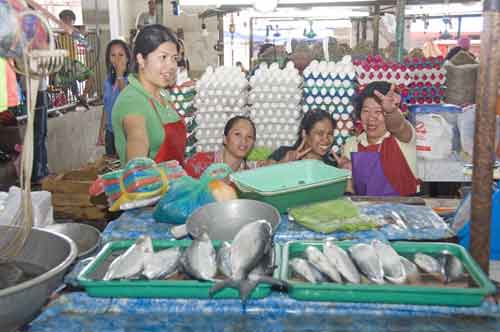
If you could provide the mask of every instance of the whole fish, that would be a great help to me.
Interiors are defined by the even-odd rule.
[[[320,272],[313,267],[307,260],[300,258],[295,258],[291,260],[290,259],[289,264],[293,271],[298,275],[302,277],[306,280],[311,283],[316,283],[325,282],[328,280],[322,276]]]
[[[383,242],[379,240],[372,240],[372,246],[380,259],[384,272],[384,277],[392,283],[398,284],[402,284],[406,282],[406,273],[404,267],[402,263],[399,255],[390,245]]]
[[[216,251],[207,233],[202,233],[198,238],[194,239],[189,247],[184,252],[181,258],[181,262],[182,270],[190,276],[198,280],[205,280],[212,281],[217,271]]]
[[[432,274],[440,274],[442,273],[442,269],[441,265],[438,260],[433,257],[426,254],[420,253],[416,253],[414,257],[414,263],[421,269],[425,272]]]
[[[378,284],[384,284],[384,272],[382,264],[380,259],[376,253],[372,246],[364,243],[360,243],[350,247],[349,252],[352,258],[356,265],[363,274],[371,281]]]
[[[411,282],[415,282],[419,280],[420,276],[417,266],[412,262],[406,258],[402,256],[400,256],[400,260],[402,264],[405,271],[407,281]]]
[[[317,248],[313,246],[308,246],[305,250],[305,254],[308,261],[312,265],[319,271],[329,277],[333,281],[337,283],[342,283],[341,277],[335,266],[331,264],[322,252]]]
[[[110,265],[103,279],[103,280],[124,279],[134,278],[140,275],[143,269],[146,258],[153,253],[153,247],[151,238],[148,236],[142,236],[137,239],[135,243],[130,247],[121,255],[116,258]]]
[[[245,225],[236,235],[231,245],[231,278],[217,283],[210,289],[210,296],[227,287],[238,289],[240,293],[240,297],[244,302],[259,282],[274,283],[281,286],[283,284],[278,280],[265,278],[257,280],[248,280],[249,273],[260,263],[263,258],[272,248],[272,227],[270,223],[264,220],[259,220]]]
[[[145,259],[144,268],[142,273],[146,278],[150,279],[156,279],[167,278],[177,272],[179,262],[181,255],[181,251],[179,247],[172,248],[159,251],[150,255]]]
[[[441,272],[444,277],[444,282],[447,283],[457,280],[464,276],[464,267],[461,261],[451,253],[447,251],[443,251],[439,259],[441,266]]]
[[[360,275],[354,264],[348,255],[343,249],[336,245],[330,240],[327,240],[323,247],[323,253],[329,261],[338,271],[349,283],[360,284]]]
[[[248,280],[256,280],[260,278],[260,277],[271,276],[277,267],[275,264],[275,251],[273,245],[257,265],[248,275]]]
[[[230,278],[231,276],[231,244],[225,241],[223,242],[222,242],[220,247],[217,251],[216,260],[217,258],[217,266],[219,271],[226,277]]]

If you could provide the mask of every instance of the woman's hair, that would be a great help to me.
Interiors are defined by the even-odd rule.
[[[299,147],[302,142],[302,132],[305,131],[308,135],[316,123],[325,119],[331,121],[332,128],[335,128],[336,124],[329,112],[322,110],[312,110],[305,113],[301,121],[298,132],[298,136],[297,140],[293,146],[295,149]]]
[[[378,97],[375,94],[375,90],[385,95],[388,93],[391,87],[391,84],[385,81],[376,81],[369,84],[364,88],[360,94],[355,97],[354,102],[355,111],[354,116],[355,114],[355,119],[360,119],[364,101],[368,98],[374,98],[378,102],[380,102]]]
[[[112,46],[116,45],[120,45],[124,50],[125,54],[127,58],[127,64],[125,72],[125,77],[129,73],[132,61],[131,52],[127,44],[122,40],[118,39],[114,39],[108,43],[105,53],[105,60],[107,72],[111,80],[111,83],[114,84],[116,80],[116,72],[110,60],[111,50]]]
[[[256,137],[256,128],[254,123],[249,117],[245,116],[234,116],[234,117],[227,121],[226,125],[225,125],[223,133],[224,133],[224,136],[228,136],[229,132],[239,120],[244,120],[249,122],[253,130],[254,136],[254,140]]]
[[[154,51],[162,44],[166,42],[170,42],[175,44],[178,53],[180,49],[180,45],[177,38],[175,34],[171,29],[164,26],[160,24],[155,24],[151,25],[148,25],[141,29],[135,40],[134,49],[134,59],[136,59],[137,55],[140,54],[145,58],[145,57]],[[135,62],[134,71],[138,73],[138,66],[137,61],[133,61]]]

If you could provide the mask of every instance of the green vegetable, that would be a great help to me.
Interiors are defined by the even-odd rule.
[[[343,199],[332,200],[291,209],[290,214],[296,222],[307,228],[317,232],[328,233],[339,231],[354,232],[373,229],[379,226],[374,220],[367,216],[360,214],[359,210],[350,200],[342,198]]]
[[[250,153],[247,158],[250,161],[256,161],[267,160],[273,151],[271,149],[264,147],[254,147]]]

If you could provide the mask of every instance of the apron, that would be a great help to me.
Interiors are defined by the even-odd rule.
[[[408,196],[416,193],[418,182],[414,176],[395,138],[392,135],[384,140],[381,144],[366,147],[358,143],[358,152],[351,153],[352,173],[354,188],[357,195],[380,196]]]
[[[170,106],[179,115],[180,119],[179,121],[165,124],[162,123],[164,131],[164,139],[154,159],[158,163],[170,160],[177,160],[182,165],[184,160],[185,150],[187,139],[187,131],[184,119],[175,109],[171,103]],[[158,110],[153,100],[149,99],[150,104],[156,113],[161,123],[161,118]]]

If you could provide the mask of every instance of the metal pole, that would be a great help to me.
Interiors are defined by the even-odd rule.
[[[483,31],[481,35],[481,58],[476,100],[477,110],[476,115],[474,145],[474,161],[472,191],[471,231],[471,253],[484,271],[489,273],[490,239],[490,231],[492,200],[492,176],[496,120],[497,92],[499,79],[498,74],[500,67],[500,0],[485,0],[483,4]]]
[[[403,59],[404,42],[405,26],[405,12],[406,0],[397,0],[396,11],[396,18],[397,22],[396,29],[396,37],[397,57],[397,61],[402,63]]]
[[[457,38],[458,39],[459,39],[461,35],[462,18],[460,15],[458,18]]]
[[[362,35],[361,37],[363,41],[366,41],[367,39],[367,20],[366,18],[362,18],[361,21],[362,31]]]
[[[218,41],[217,45],[219,46],[218,53],[219,51],[219,65],[222,66],[224,65],[224,31],[223,18],[223,14],[219,13],[217,15],[217,19],[218,25],[217,23],[218,33]]]
[[[374,8],[374,14],[372,23],[373,29],[373,54],[375,55],[379,53],[379,36],[380,16],[380,5],[375,5]]]
[[[360,41],[360,21],[357,17],[355,20],[356,24],[356,45],[358,45]]]
[[[249,72],[252,72],[253,68],[253,62],[252,64],[253,54],[254,41],[253,30],[254,18],[252,17],[249,22],[250,35],[249,48],[250,46],[249,53],[249,65],[248,63]]]

